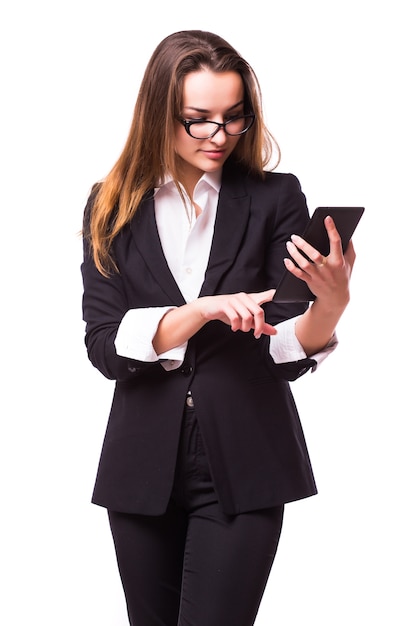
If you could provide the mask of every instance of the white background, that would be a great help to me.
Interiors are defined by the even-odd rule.
[[[211,30],[225,37],[250,61],[262,84],[266,119],[282,148],[280,171],[293,171],[300,179],[311,210],[318,205],[364,205],[367,209],[354,237],[358,257],[352,282],[352,301],[339,327],[340,347],[315,375],[307,375],[294,385],[320,492],[318,496],[288,506],[280,546],[256,626],[365,626],[385,624],[416,626],[416,564],[415,358],[414,257],[416,194],[416,28],[412,1],[276,0],[270,3],[174,2],[163,5],[125,0],[5,1],[0,8],[1,96],[0,102],[2,303],[0,460],[1,491],[0,567],[2,576],[0,622],[6,626],[125,626],[127,622],[105,511],[89,503],[113,388],[88,362],[83,343],[84,326],[81,317],[81,244],[77,235],[90,186],[109,171],[125,142],[143,69],[159,40],[177,30],[196,28]]]

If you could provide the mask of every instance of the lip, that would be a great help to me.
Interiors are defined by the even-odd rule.
[[[204,150],[202,151],[205,156],[210,159],[217,160],[221,159],[225,154],[226,150]]]

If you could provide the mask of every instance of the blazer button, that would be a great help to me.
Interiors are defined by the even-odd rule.
[[[185,376],[190,376],[193,370],[192,366],[185,366],[181,369],[181,373]]]

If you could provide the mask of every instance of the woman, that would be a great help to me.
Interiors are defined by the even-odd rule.
[[[138,96],[131,129],[122,154],[105,180],[93,188],[84,219],[83,306],[89,359],[107,377],[117,381],[92,501],[107,508],[130,621],[134,625],[248,626],[254,622],[280,537],[284,504],[317,493],[302,430],[288,383],[316,366],[336,347],[335,328],[349,301],[349,280],[355,254],[351,243],[343,257],[339,236],[330,217],[325,220],[331,251],[326,259],[298,236],[308,221],[308,209],[298,181],[292,174],[264,172],[274,150],[274,141],[263,122],[258,82],[248,63],[225,41],[212,33],[185,30],[163,39],[151,57]],[[287,270],[306,282],[316,298],[312,305],[274,303],[274,288]]]

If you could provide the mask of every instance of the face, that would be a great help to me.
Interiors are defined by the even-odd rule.
[[[233,117],[244,114],[244,86],[241,76],[236,72],[227,72],[217,73],[207,70],[201,70],[187,75],[184,80],[182,118],[188,121],[199,120],[208,120],[222,123]],[[175,135],[175,144],[181,175],[181,181],[190,192],[204,172],[214,172],[221,168],[238,143],[240,136],[228,136],[222,128],[210,139],[195,139],[188,135],[183,125],[177,121]]]

